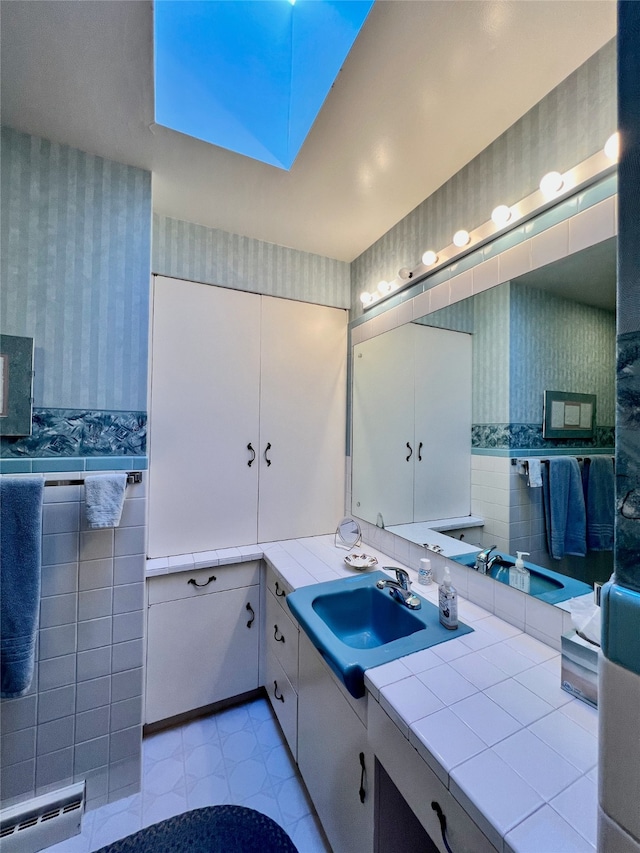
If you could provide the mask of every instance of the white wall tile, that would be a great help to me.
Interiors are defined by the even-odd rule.
[[[530,241],[527,240],[522,243],[512,247],[503,252],[498,256],[501,281],[506,281],[519,276],[527,272],[531,269],[531,248]]]
[[[569,253],[577,252],[596,244],[615,235],[615,197],[609,197],[601,202],[571,217],[569,221]]]
[[[599,658],[599,696],[606,696],[606,702],[601,702],[599,710],[599,749],[601,777],[607,780],[602,789],[600,805],[612,820],[634,836],[640,839],[640,809],[638,805],[638,793],[640,789],[640,718],[638,712],[640,705],[640,677],[607,659],[601,654]]]

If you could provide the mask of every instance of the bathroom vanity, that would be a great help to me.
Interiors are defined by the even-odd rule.
[[[446,819],[447,840],[454,853],[539,853],[543,850],[595,850],[596,814],[597,712],[560,689],[559,639],[568,614],[539,602],[530,606],[532,625],[541,607],[559,615],[557,648],[553,648],[460,595],[460,619],[474,628],[473,632],[365,671],[365,696],[354,699],[326,663],[287,609],[286,597],[293,589],[356,574],[344,562],[345,553],[334,546],[332,535],[212,552],[203,576],[220,569],[236,570],[254,564],[258,550],[263,558],[258,582],[261,596],[258,683],[264,687],[335,853],[387,853],[437,850],[446,853],[435,802]],[[198,555],[148,561],[149,588],[163,578],[192,577]],[[417,585],[417,573],[409,569],[414,591],[435,603],[437,588]],[[219,697],[238,695],[233,680],[219,675]],[[403,564],[367,546],[381,566]],[[454,581],[466,592],[463,567],[454,567]],[[157,673],[156,648],[149,644],[148,658]],[[198,668],[189,667],[191,679],[198,680]],[[195,589],[195,601],[208,593]],[[195,651],[199,664],[203,657],[201,647]]]

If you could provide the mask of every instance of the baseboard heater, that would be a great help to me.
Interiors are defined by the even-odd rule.
[[[0,811],[0,848],[3,853],[35,853],[47,847],[65,840],[79,833],[85,806],[85,781],[50,792],[6,808]]]

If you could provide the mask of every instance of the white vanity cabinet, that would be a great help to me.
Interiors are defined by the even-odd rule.
[[[154,280],[151,361],[148,557],[161,557],[326,533],[343,513],[347,327],[346,310],[333,308],[156,276]]]
[[[260,606],[260,562],[254,561],[235,565],[219,566],[149,578],[148,585],[145,724],[153,723],[255,690],[259,685]]]
[[[448,844],[455,853],[498,853],[496,849],[445,786],[429,767],[377,702],[370,696],[368,706],[368,736],[372,750],[401,795],[440,853],[448,853],[442,839],[438,818],[431,804],[437,802],[446,818]],[[402,825],[398,827],[393,849],[381,849],[377,853],[395,853],[402,848]],[[393,817],[383,813],[384,803],[380,803],[378,819],[384,821]]]
[[[356,345],[353,349],[352,509],[355,515],[373,523],[379,523],[379,514],[385,526],[435,519],[470,515],[471,396],[472,342],[468,334],[410,323]]]
[[[294,759],[297,759],[298,675],[298,655],[299,629],[289,614],[284,596],[291,590],[268,567],[266,571],[265,614],[264,622],[265,640],[265,688],[271,704],[280,724]]]
[[[352,700],[341,687],[305,634],[300,632],[298,719],[298,766],[332,848],[337,853],[372,853],[374,832],[374,755],[368,743],[366,725],[361,715],[366,714],[366,699]]]

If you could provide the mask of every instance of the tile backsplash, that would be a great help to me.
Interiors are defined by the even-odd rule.
[[[128,486],[119,528],[90,530],[85,519],[84,490],[81,485],[45,487],[43,511],[41,610],[34,678],[29,692],[21,698],[1,700],[2,732],[0,739],[2,804],[22,800],[76,781],[87,780],[87,808],[92,809],[140,790],[143,683],[144,588],[146,482]]]

